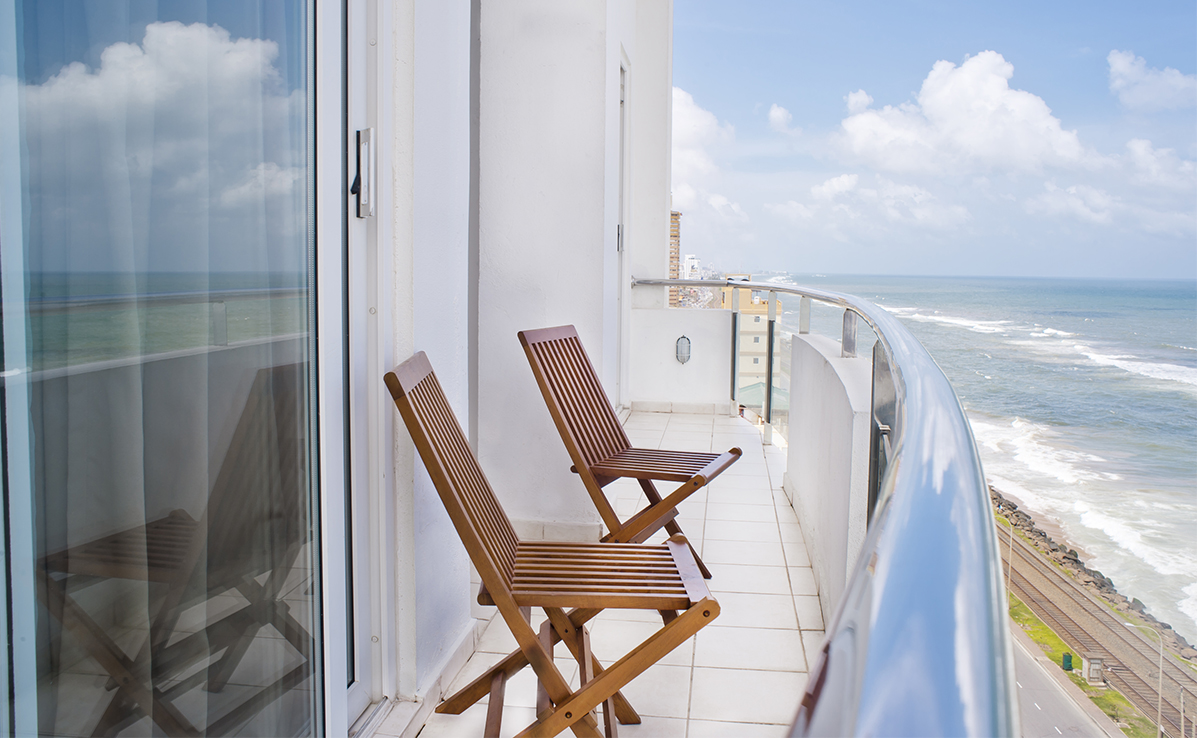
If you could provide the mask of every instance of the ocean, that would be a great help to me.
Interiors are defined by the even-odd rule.
[[[1123,595],[1139,598],[1152,614],[1192,642],[1197,642],[1197,282],[905,277],[859,277],[766,273],[753,277],[850,293],[872,301],[901,318],[944,370],[968,414],[989,482],[1038,517],[1057,527],[1090,567],[1110,577]],[[816,306],[811,319],[814,331],[838,337],[842,312]],[[797,299],[783,304],[783,328],[797,329]],[[861,335],[865,350],[872,340]]]

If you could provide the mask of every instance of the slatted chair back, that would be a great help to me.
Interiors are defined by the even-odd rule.
[[[519,337],[560,434],[564,440],[576,468],[584,477],[591,474],[590,467],[632,446],[617,417],[574,327],[567,325],[536,330],[520,331]]]
[[[289,566],[299,546],[307,540],[310,527],[304,524],[307,480],[307,423],[304,390],[306,386],[302,365],[294,364],[259,369],[212,489],[206,515],[206,565],[208,582],[233,579]]]
[[[420,352],[385,376],[385,381],[442,500],[486,587],[492,592],[505,592],[511,589],[519,540],[477,461],[424,352]]]

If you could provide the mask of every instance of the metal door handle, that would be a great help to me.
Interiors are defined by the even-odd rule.
[[[366,218],[374,215],[375,196],[376,190],[375,165],[373,138],[373,128],[367,128],[357,132],[358,158],[358,171],[351,189],[352,193],[357,195],[358,201],[357,217]]]

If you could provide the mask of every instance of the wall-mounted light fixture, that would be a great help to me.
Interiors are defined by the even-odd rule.
[[[679,363],[685,364],[690,359],[691,353],[691,340],[684,335],[676,341],[676,357]]]

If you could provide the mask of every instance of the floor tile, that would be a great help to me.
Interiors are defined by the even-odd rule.
[[[798,524],[782,523],[779,525],[782,542],[787,542],[800,543],[805,542],[801,528]]]
[[[764,541],[779,541],[779,529],[776,523],[767,523],[743,521],[725,521],[711,520],[706,528],[706,538],[717,540]]]
[[[732,592],[766,594],[791,594],[789,579],[785,568],[772,566],[749,566],[729,564],[707,564],[713,575],[708,585],[712,592]]]
[[[794,598],[795,608],[800,628],[805,629],[823,631],[825,626],[818,596],[802,595],[796,595]]]
[[[805,543],[787,543],[781,544],[787,566],[810,566],[811,564]]]
[[[783,560],[782,544],[774,541],[731,541],[712,539],[706,541],[703,548],[704,561],[711,563],[754,565],[776,565]]]
[[[698,667],[694,670],[690,720],[704,720],[788,724],[794,720],[806,683],[806,673],[747,670],[738,670]]]
[[[647,716],[685,719],[688,715],[691,680],[691,669],[689,665],[656,664],[632,680],[622,691],[624,695],[640,715]]]
[[[508,654],[520,647],[501,616],[496,616],[486,628],[476,647],[476,651]]]
[[[813,664],[817,659],[822,647],[825,635],[824,631],[806,630],[800,631],[804,646],[804,650],[808,656],[809,661]]]
[[[789,735],[790,728],[789,724],[772,724],[699,720],[690,720],[688,738],[784,738]]]
[[[793,594],[798,595],[818,595],[818,587],[811,567],[789,567],[789,572],[790,582]]]
[[[651,623],[635,621],[600,622],[598,627],[591,628],[591,643],[592,651],[604,665],[610,665],[630,652],[662,628],[661,623]],[[662,658],[658,663],[688,666],[692,664],[693,646],[693,639],[690,639]]]
[[[721,611],[716,621],[716,625],[728,627],[787,629],[795,629],[799,627],[794,600],[788,595],[721,592],[716,595]]]
[[[777,629],[722,627],[717,623],[705,628],[697,634],[694,661],[695,667],[715,667],[731,669],[750,669],[780,671],[806,671],[801,631]]]
[[[730,504],[772,505],[775,501],[772,492],[765,485],[754,488],[735,487],[722,485],[717,482],[717,486],[708,485],[708,501],[713,503]]]
[[[676,718],[666,718],[647,716],[642,716],[642,722],[637,725],[618,725],[618,733],[623,738],[685,738],[687,734],[687,720]]]
[[[735,504],[712,502],[707,505],[706,512],[708,519],[714,521],[742,521],[768,523],[772,524],[776,522],[776,514],[772,505]]]
[[[488,705],[476,704],[460,715],[445,715],[436,713],[432,714],[419,734],[421,738],[461,738],[465,736],[483,736]],[[505,706],[503,710],[500,733],[501,738],[517,735],[536,719],[536,711],[534,707]]]

